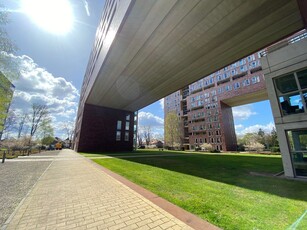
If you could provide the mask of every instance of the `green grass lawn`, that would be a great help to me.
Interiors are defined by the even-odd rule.
[[[188,211],[224,229],[288,229],[307,209],[307,182],[296,181],[267,176],[254,176],[251,172],[260,173],[266,175],[274,174],[282,171],[281,156],[274,156],[243,154],[200,154],[171,151],[142,151],[131,153],[124,153],[111,155],[115,158],[93,159],[99,164],[119,174],[153,192]],[[306,214],[296,229],[307,229],[307,216]],[[126,158],[120,158],[121,155],[136,155],[140,157]],[[82,154],[86,156],[92,156],[110,155],[106,154]],[[166,154],[176,154],[176,156],[161,156]],[[153,154],[159,154],[152,158]]]

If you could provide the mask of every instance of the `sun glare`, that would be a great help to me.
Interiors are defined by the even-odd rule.
[[[21,3],[22,11],[26,13],[30,17],[33,22],[46,31],[54,34],[63,35],[67,34],[72,28],[74,19],[73,20],[73,15],[72,8],[68,0],[22,0]]]

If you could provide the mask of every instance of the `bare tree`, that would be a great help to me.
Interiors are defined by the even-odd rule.
[[[75,128],[75,123],[73,122],[66,122],[68,123],[64,123],[64,128],[63,128],[66,133],[69,140],[72,140]]]
[[[151,139],[151,127],[149,126],[144,126],[143,129],[143,134],[147,147],[149,146]]]
[[[74,133],[75,127],[75,122],[66,122],[68,123],[64,123],[64,127],[63,128],[67,135],[69,142],[69,148],[71,147]]]
[[[22,132],[24,128],[25,123],[28,121],[29,117],[30,116],[26,113],[22,115],[21,114],[20,121],[19,120],[17,128],[18,136],[17,134],[18,140],[21,136]]]
[[[30,127],[31,127],[30,131],[30,135],[29,144],[31,143],[32,139],[33,135],[34,136],[42,121],[43,120],[47,117],[48,113],[47,106],[45,105],[33,104],[32,107],[32,113],[30,116]]]
[[[138,141],[138,146],[142,146],[143,144],[143,134],[139,129],[138,131],[137,137]]]

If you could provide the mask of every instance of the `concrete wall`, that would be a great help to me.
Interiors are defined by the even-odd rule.
[[[268,54],[261,59],[264,74],[265,74],[266,85],[276,127],[278,137],[281,151],[284,170],[285,176],[290,177],[295,177],[294,173],[290,151],[286,134],[286,130],[300,129],[307,128],[307,116],[306,112],[302,113],[285,116],[282,115],[279,105],[278,97],[276,95],[273,79],[276,77],[295,72],[307,68],[307,39],[304,39],[296,43],[294,43]]]

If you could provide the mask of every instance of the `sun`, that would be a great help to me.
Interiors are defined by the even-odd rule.
[[[74,20],[72,8],[68,0],[21,0],[21,7],[23,12],[30,17],[32,21],[45,31],[55,34],[60,35],[64,35],[68,33],[72,30]]]

